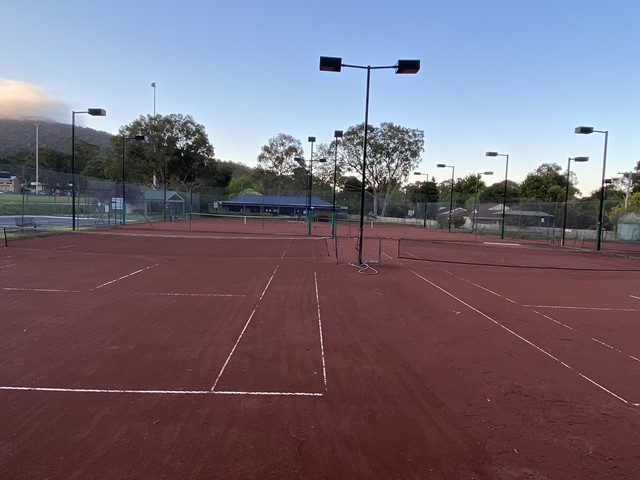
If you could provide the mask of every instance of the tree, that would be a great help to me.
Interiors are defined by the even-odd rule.
[[[247,191],[257,192],[259,188],[249,176],[243,176],[232,178],[226,188],[226,192],[230,199],[231,198],[239,195],[243,192],[249,192]]]
[[[405,128],[391,123],[382,123],[378,128],[368,125],[368,133],[367,162],[365,176],[366,186],[370,189],[373,196],[373,214],[384,216],[390,200],[395,189],[405,181],[420,161],[420,155],[424,148],[424,134],[422,130]],[[362,175],[362,168],[364,137],[364,123],[350,128],[345,132],[339,151],[341,158],[350,169]]]
[[[504,181],[493,184],[487,187],[479,196],[479,201],[482,203],[502,203],[504,198]],[[506,203],[517,203],[519,195],[519,186],[517,182],[507,180],[507,186]]]
[[[270,139],[267,144],[261,147],[261,151],[257,158],[258,164],[265,172],[270,172],[273,176],[278,194],[282,185],[281,177],[292,174],[297,165],[293,159],[298,156],[301,157],[303,153],[301,141],[288,134],[281,133]]]
[[[525,199],[546,200],[550,200],[553,202],[564,202],[566,195],[567,179],[566,174],[562,174],[562,167],[556,163],[544,163],[526,176],[520,187],[520,196]],[[581,192],[574,186],[570,178],[569,189],[569,199],[573,198]]]
[[[345,167],[345,163],[343,157],[336,158],[335,141],[330,144],[317,144],[314,156],[313,174],[314,188],[314,192],[319,192],[318,196],[321,198],[326,197],[332,197],[334,178],[334,166],[336,180],[340,179]],[[326,162],[317,162],[317,160],[324,158]]]
[[[149,185],[154,177],[174,186],[186,183],[194,183],[198,176],[205,175],[213,160],[214,151],[203,126],[199,124],[189,115],[172,114],[167,116],[155,115],[141,116],[136,120],[120,128],[117,136],[112,137],[108,163],[105,166],[105,172],[109,178],[120,180],[122,175],[122,143],[124,137],[129,138],[144,134],[147,138],[146,142],[128,141],[125,145],[126,159],[126,181]],[[163,178],[166,166],[166,179]]]

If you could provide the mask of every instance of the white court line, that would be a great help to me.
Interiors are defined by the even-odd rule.
[[[521,305],[522,307],[533,308],[561,309],[585,310],[592,311],[609,311],[632,312],[640,312],[640,309],[626,308],[599,307],[593,307],[571,306],[549,305]]]
[[[133,295],[140,296],[170,296],[193,297],[247,297],[251,295],[243,294],[225,294],[203,293],[169,293],[153,292],[148,293],[136,293]]]
[[[593,380],[579,371],[532,342],[486,314],[477,309],[448,291],[425,278],[412,270],[408,270],[412,273],[424,281],[480,315],[540,352],[552,359],[566,368],[574,372],[584,379],[591,383],[595,386],[617,399],[628,405],[636,406],[640,406],[640,403],[632,403],[603,386]]]
[[[522,244],[512,243],[491,242],[484,242],[482,243],[486,245],[505,246],[522,246]]]
[[[319,328],[320,341],[322,364],[323,373],[325,392],[327,389],[327,379],[325,357],[324,351],[323,334],[320,307],[318,288],[317,273],[318,272],[314,271],[315,289],[317,305],[317,312]]]
[[[40,292],[49,293],[81,293],[80,291],[76,290],[53,289],[35,288],[20,288],[4,287],[3,290],[8,291],[20,291],[35,292],[42,293]]]
[[[73,245],[69,245],[58,247],[59,250],[64,249],[71,248],[81,245],[79,244],[71,244]]]
[[[285,248],[283,253],[280,259],[281,260],[283,260],[287,252],[289,247],[291,244],[292,240],[289,240],[289,242]]]
[[[0,269],[12,267],[14,267],[17,265],[15,264],[8,264],[10,265],[6,265],[0,266]]]
[[[0,386],[0,391],[20,391],[43,392],[76,393],[120,394],[170,395],[236,395],[259,396],[299,396],[322,397],[324,393],[312,392],[275,392],[243,391],[223,391],[201,390],[152,390],[118,389],[93,389],[71,388],[39,387],[7,386]]]
[[[509,298],[498,293],[478,284],[466,279],[459,277],[462,280],[475,286],[504,300],[516,305],[520,305],[517,302]]]
[[[109,285],[121,280],[125,279],[145,271],[158,266],[162,263],[158,263],[138,270],[123,276],[110,281],[93,288],[92,288],[88,291],[93,291]]]
[[[534,313],[580,335],[583,335],[580,331],[549,316],[535,310],[536,306],[530,305],[522,305],[489,289],[461,277],[457,277],[462,280],[501,298],[514,304],[522,307],[531,308]],[[634,356],[627,353],[593,337],[590,337],[591,340],[614,351],[634,360],[638,360]],[[585,309],[589,307],[575,307],[578,308]],[[569,309],[574,307],[565,307]]]
[[[629,295],[630,297],[636,299],[640,300],[640,296],[630,295]]]
[[[255,313],[260,302],[263,298],[273,279],[280,265],[277,265],[270,278],[267,284],[255,305],[237,340],[227,358],[212,387],[211,386],[211,391],[215,390],[216,387],[228,364],[237,347],[249,325]]]

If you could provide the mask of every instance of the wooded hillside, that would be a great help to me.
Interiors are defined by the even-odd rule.
[[[31,151],[35,149],[36,139],[36,122],[39,126],[39,145],[41,149],[46,147],[63,152],[71,151],[71,141],[72,129],[70,124],[66,124],[43,121],[0,120],[0,159],[21,151]],[[75,133],[76,139],[80,139],[90,144],[98,146],[102,152],[106,151],[112,134],[76,125]]]

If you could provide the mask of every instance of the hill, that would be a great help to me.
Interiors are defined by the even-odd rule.
[[[38,131],[39,146],[51,148],[63,152],[70,152],[72,130],[71,125],[46,121],[28,121],[0,119],[0,159],[24,150],[31,151],[35,149],[36,139],[36,122],[39,126]],[[91,144],[99,146],[101,152],[105,152],[110,143],[111,134],[85,127],[76,126],[75,131],[76,139],[81,139]]]

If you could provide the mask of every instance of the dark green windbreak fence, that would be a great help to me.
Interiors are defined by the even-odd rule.
[[[487,236],[534,239],[546,243],[561,243],[563,236],[565,245],[591,249],[596,236],[599,200],[560,202],[506,198],[504,213],[502,200],[483,203],[474,195],[447,197],[416,195],[409,197],[397,191],[386,204],[381,197],[375,202],[372,194],[366,191],[363,221],[369,226],[385,224],[409,228],[471,233],[477,239]],[[158,222],[192,219],[209,215],[224,215],[277,218],[288,223],[300,222],[306,215],[309,190],[267,190],[259,192],[252,204],[229,206],[226,202],[235,197],[222,189],[199,184],[141,185],[76,175],[76,218],[78,228],[113,228],[136,223],[152,225]],[[35,187],[35,170],[0,164],[0,172],[7,172],[13,181],[2,183],[0,197],[0,226],[16,235],[71,230],[72,197],[70,173],[39,169],[39,189]],[[605,200],[602,240],[606,249],[618,244],[640,251],[640,214],[624,210],[624,200]],[[337,190],[335,196],[337,225],[343,225],[336,234],[354,237],[358,235],[360,216],[360,190]],[[325,224],[330,223],[333,206],[333,185],[324,183],[313,186],[313,204],[313,225],[312,234],[325,235],[333,233]],[[276,206],[278,198],[284,199]]]

